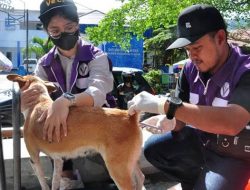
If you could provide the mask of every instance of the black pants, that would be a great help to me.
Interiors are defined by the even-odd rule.
[[[63,165],[63,169],[61,170],[65,171],[69,171],[73,170],[73,161],[70,159],[66,160],[64,160]],[[52,158],[50,159],[51,161],[53,169],[54,167],[54,162]]]
[[[67,160],[64,160],[63,167],[63,171],[68,171],[73,170],[73,163],[71,159]]]

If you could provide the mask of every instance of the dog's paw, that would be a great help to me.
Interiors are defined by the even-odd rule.
[[[74,189],[83,188],[84,186],[84,184],[83,184],[81,179],[71,179],[66,177],[62,177],[60,181],[60,190]]]

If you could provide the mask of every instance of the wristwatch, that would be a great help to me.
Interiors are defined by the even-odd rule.
[[[168,110],[166,114],[167,119],[171,119],[170,120],[174,118],[176,110],[183,105],[183,103],[181,99],[177,97],[171,96],[167,99],[168,104],[169,102]]]
[[[64,94],[63,92],[63,97],[70,101],[70,106],[74,106],[76,103],[76,99],[75,95],[69,92],[65,92]]]

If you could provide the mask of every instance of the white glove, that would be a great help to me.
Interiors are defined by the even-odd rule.
[[[131,115],[135,114],[137,112],[141,112],[139,111],[145,112],[163,114],[165,114],[164,106],[167,99],[167,97],[163,97],[155,96],[145,91],[144,91],[134,96],[132,100],[128,102],[128,113]]]
[[[172,120],[167,119],[166,116],[167,115],[156,115],[158,116],[153,116],[141,122],[142,125],[145,124],[144,127],[145,125],[146,130],[154,134],[158,134],[163,133],[170,131],[174,129],[176,125],[176,121],[174,117]]]
[[[159,119],[157,122],[156,127],[157,127],[163,131],[161,132],[166,132],[170,131],[174,129],[176,125],[176,121],[175,118],[171,119],[172,120],[167,119],[166,115],[158,115],[158,119]]]

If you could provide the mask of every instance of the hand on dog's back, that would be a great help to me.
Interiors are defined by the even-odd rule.
[[[61,138],[61,136],[63,135],[66,136],[67,136],[67,119],[69,111],[68,101],[66,100],[65,102],[65,98],[57,98],[48,108],[47,115],[43,130],[43,136],[44,140],[49,140],[47,141],[52,142],[53,140],[53,134],[55,133],[57,142],[60,142]],[[61,135],[61,133],[61,128],[63,132],[64,133]]]

